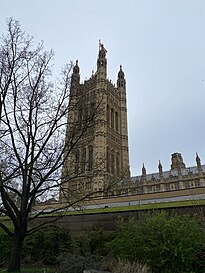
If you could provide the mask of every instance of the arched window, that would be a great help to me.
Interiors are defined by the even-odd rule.
[[[110,108],[108,104],[107,107],[107,125],[110,126]]]
[[[115,112],[115,129],[118,133],[118,114],[119,113]]]
[[[83,114],[83,109],[81,101],[77,107],[78,107],[78,125],[81,129],[82,124]]]
[[[88,114],[89,116],[88,110],[88,106],[87,99],[84,105],[83,112],[83,120],[84,124],[87,123],[88,119]]]
[[[79,171],[79,167],[80,153],[78,148],[75,153],[75,173],[77,174]]]
[[[92,119],[94,115],[96,110],[95,107],[95,103],[93,102],[91,102],[90,107],[90,116],[88,117]]]
[[[111,148],[107,147],[107,151],[106,160],[106,169],[109,174],[110,172],[110,149]]]
[[[90,144],[89,149],[88,164],[88,170],[91,171],[92,171],[93,167],[93,146],[91,145]]]
[[[111,112],[111,128],[114,128],[114,111],[112,107]]]
[[[81,171],[82,173],[85,172],[86,158],[86,147],[83,147],[82,150],[81,166]]]
[[[116,154],[116,174],[119,175],[120,173],[120,156],[118,151]]]
[[[114,149],[112,149],[111,154],[111,173],[114,174],[115,172],[115,156]]]

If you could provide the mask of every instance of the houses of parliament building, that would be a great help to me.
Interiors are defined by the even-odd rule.
[[[171,167],[169,171],[164,171],[160,161],[158,167],[158,172],[153,174],[147,174],[144,164],[142,168],[142,175],[135,177],[131,177],[130,172],[128,142],[127,117],[126,88],[126,81],[122,66],[120,66],[117,78],[117,83],[113,84],[107,77],[107,65],[106,50],[100,42],[97,60],[97,69],[95,73],[93,72],[90,78],[81,83],[80,78],[80,69],[77,60],[72,72],[71,81],[68,122],[66,136],[66,146],[70,147],[72,141],[74,146],[64,159],[62,174],[62,185],[60,191],[60,201],[70,200],[83,195],[103,197],[108,198],[112,196],[141,196],[149,194],[168,196],[172,194],[181,194],[186,191],[189,194],[203,193],[205,189],[205,165],[202,165],[198,154],[196,154],[196,166],[187,168],[180,153],[173,153],[171,159]]]

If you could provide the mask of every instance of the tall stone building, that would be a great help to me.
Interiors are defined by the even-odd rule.
[[[71,93],[69,105],[71,110],[68,117],[68,124],[66,136],[66,145],[69,147],[73,132],[77,130],[79,133],[79,140],[72,152],[65,160],[62,173],[62,179],[63,183],[60,194],[61,202],[66,198],[71,198],[78,194],[82,194],[92,192],[97,192],[102,191],[102,196],[105,195],[103,191],[118,179],[130,176],[128,146],[127,114],[126,93],[126,82],[124,73],[121,65],[118,74],[116,86],[107,77],[107,65],[106,50],[100,42],[97,63],[97,69],[95,73],[93,72],[90,78],[82,83],[80,81],[80,69],[77,60],[73,70],[71,81]]]
[[[147,196],[144,198],[167,198],[171,196],[178,196],[187,195],[188,191],[188,195],[205,193],[205,165],[202,165],[198,154],[196,154],[196,166],[190,167],[186,167],[181,154],[177,152],[171,155],[171,167],[169,171],[164,171],[161,162],[159,161],[157,173],[147,174],[145,167],[143,163],[142,170],[142,174],[131,178],[128,183],[118,183],[112,195],[113,196],[136,196],[140,200],[143,196]],[[153,195],[154,193],[154,197],[150,197]]]

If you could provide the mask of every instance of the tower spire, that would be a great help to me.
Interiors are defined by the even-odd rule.
[[[124,88],[126,83],[124,76],[124,73],[122,69],[122,65],[120,65],[120,69],[118,73],[117,87],[119,88],[122,87]]]
[[[159,168],[159,176],[161,180],[163,177],[163,168],[161,163],[159,159],[158,170]]]
[[[146,169],[144,165],[144,164],[143,162],[142,171],[142,176],[145,177],[146,177]]]
[[[106,55],[107,51],[104,46],[99,39],[99,50],[97,62],[97,71],[100,78],[106,78],[107,74],[107,60]]]
[[[74,67],[73,65],[73,72],[71,78],[71,85],[73,86],[77,84],[79,84],[80,80],[80,69],[78,65],[78,60],[76,60],[76,63]]]
[[[202,171],[201,161],[199,156],[197,152],[196,155],[196,159],[197,167],[199,172],[203,172]]]

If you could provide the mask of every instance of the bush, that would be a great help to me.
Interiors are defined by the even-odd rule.
[[[205,243],[205,233],[196,219],[186,215],[184,216],[172,215],[168,217],[164,211],[159,213],[155,213],[151,215],[145,215],[140,222],[137,222],[133,219],[129,219],[127,223],[123,220],[118,221],[116,234],[110,245],[113,250],[115,255],[119,257],[123,260],[134,261],[139,261],[147,263],[153,270],[153,271],[158,273],[173,272],[177,273],[182,272],[204,272],[201,258],[203,254]]]
[[[106,242],[107,238],[105,238],[104,233],[102,228],[94,227],[90,227],[90,229],[88,230],[81,236],[73,239],[71,247],[69,252],[60,254],[58,259],[60,266],[60,272],[65,273],[82,273],[84,269],[88,269],[105,270],[107,269],[109,259],[107,257],[108,247],[106,247]]]
[[[46,265],[54,265],[58,264],[58,259],[57,259],[60,253],[65,252],[69,250],[71,245],[71,239],[68,231],[61,229],[57,227],[53,227],[48,229],[40,230],[31,235],[27,237],[26,238],[24,243],[23,250],[24,262],[27,264],[31,264],[36,263]]]
[[[79,255],[75,255],[70,253],[66,253],[68,254],[61,255],[59,259],[60,259],[59,272],[62,273],[82,273],[85,267],[85,257]]]
[[[103,229],[99,228],[97,228],[93,230],[92,229],[88,230],[80,237],[74,239],[73,242],[73,247],[74,251],[85,257],[86,256],[98,255],[99,256],[106,256],[108,251],[108,249],[106,246],[106,242],[107,238],[105,238],[104,234]]]
[[[109,270],[109,259],[106,258],[108,257],[104,257],[97,255],[93,255],[84,257],[84,256],[77,254],[65,253],[59,257],[61,261],[59,267],[60,273],[82,273],[84,269],[107,270],[108,268]]]
[[[1,266],[7,262],[9,258],[11,249],[12,240],[4,231],[0,229],[0,266]]]

